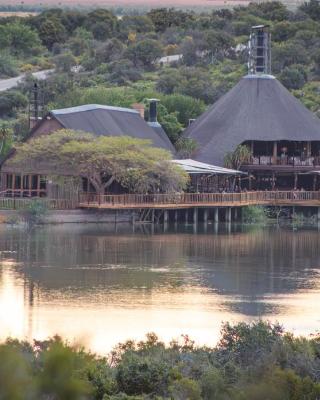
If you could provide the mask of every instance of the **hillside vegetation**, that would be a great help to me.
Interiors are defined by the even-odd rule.
[[[28,131],[27,104],[35,80],[28,73],[42,69],[55,68],[55,72],[44,82],[38,82],[45,109],[67,107],[87,103],[107,104],[128,107],[137,102],[146,102],[151,98],[160,98],[159,119],[173,143],[182,149],[186,144],[179,139],[184,127],[224,94],[246,73],[247,51],[246,47],[251,25],[270,24],[273,42],[272,57],[273,74],[308,107],[320,117],[320,6],[318,0],[312,0],[293,11],[289,10],[280,2],[253,3],[246,7],[238,7],[197,14],[193,12],[165,8],[152,10],[143,15],[127,15],[119,19],[111,11],[104,9],[86,11],[51,9],[27,18],[12,17],[0,19],[0,78],[15,76],[20,73],[27,73],[23,83],[16,89],[0,93],[0,137],[7,142],[1,153],[8,151],[12,142],[22,140]],[[170,64],[158,62],[162,56],[181,54],[180,59]]]

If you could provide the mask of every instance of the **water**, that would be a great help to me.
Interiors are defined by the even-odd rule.
[[[250,321],[262,318],[280,322],[296,334],[310,334],[320,329],[320,256],[319,245],[320,234],[316,228],[306,228],[295,230],[290,227],[271,227],[265,228],[236,226],[229,229],[222,224],[218,229],[210,224],[206,232],[201,226],[195,234],[192,227],[179,227],[175,230],[150,232],[150,227],[141,227],[134,234],[129,226],[118,226],[116,232],[114,226],[92,225],[63,225],[38,228],[30,232],[16,228],[0,227],[0,338],[11,336],[23,339],[44,339],[57,333],[72,341],[80,342],[95,352],[106,353],[116,344],[129,338],[142,339],[147,332],[156,332],[163,340],[168,341],[187,333],[200,344],[214,345],[218,339],[222,321]]]

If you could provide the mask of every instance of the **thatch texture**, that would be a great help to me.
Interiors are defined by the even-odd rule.
[[[99,105],[85,105],[83,106],[75,107],[51,111],[50,113],[53,118],[57,119],[62,126],[67,129],[80,130],[98,135],[115,136],[120,136],[124,135],[142,139],[147,139],[151,140],[154,146],[166,149],[174,153],[174,148],[167,135],[163,132],[154,130],[140,115],[138,111],[131,109]]]
[[[195,140],[198,144],[198,149],[193,158],[199,161],[222,166],[226,153],[234,150],[236,146],[248,140],[263,141],[278,141],[282,140],[297,141],[320,141],[320,120],[287,90],[280,82],[270,75],[259,76],[255,75],[249,75],[242,78],[238,84],[220,99],[185,130],[184,135]]]

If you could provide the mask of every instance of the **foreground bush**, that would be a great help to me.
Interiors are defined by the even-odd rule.
[[[0,346],[0,399],[9,400],[35,399],[46,400],[162,400],[166,399],[182,400],[320,400],[320,338],[316,336],[309,338],[296,338],[286,332],[278,325],[259,322],[250,325],[243,323],[236,325],[225,324],[222,328],[220,341],[216,347],[198,347],[186,335],[181,342],[173,341],[167,347],[153,334],[147,335],[147,339],[142,342],[129,341],[116,347],[107,358],[100,357],[63,342],[57,337],[45,342],[28,343],[10,340]]]

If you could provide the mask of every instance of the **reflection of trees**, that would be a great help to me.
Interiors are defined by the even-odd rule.
[[[0,232],[1,249],[8,251],[14,251],[13,256],[21,263],[18,267],[20,273],[24,274],[28,283],[46,291],[54,290],[62,293],[66,289],[74,296],[85,296],[89,292],[106,293],[111,290],[134,290],[142,288],[146,291],[156,288],[183,288],[184,284],[202,286],[225,296],[222,300],[229,309],[237,310],[250,315],[268,312],[263,302],[254,302],[268,293],[287,293],[313,284],[315,280],[310,268],[316,268],[320,265],[319,240],[317,231],[308,230],[297,232],[267,228],[242,233],[242,228],[235,229],[230,233],[225,232],[218,235],[209,226],[207,234],[176,233],[172,232],[151,235],[138,233],[134,234],[119,229],[118,233],[112,233],[113,227],[108,228],[96,226],[69,226],[65,225],[38,229],[29,233],[19,230],[8,230]],[[234,295],[238,297],[239,302],[233,302]]]

